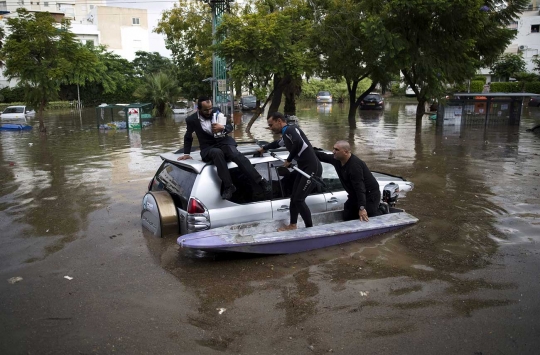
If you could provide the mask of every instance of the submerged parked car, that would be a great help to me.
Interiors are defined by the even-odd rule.
[[[259,146],[252,143],[238,145],[239,151],[246,155],[259,173],[272,184],[272,193],[265,193],[259,186],[252,183],[239,169],[234,163],[228,163],[230,174],[237,189],[229,200],[221,199],[221,183],[215,165],[201,161],[199,152],[191,152],[193,159],[176,161],[183,151],[166,153],[161,155],[163,162],[149,183],[148,190],[143,199],[141,218],[143,227],[157,236],[178,235],[245,222],[253,222],[272,219],[280,220],[289,218],[289,205],[296,171],[283,167],[283,162],[267,154],[261,157],[253,157]],[[305,200],[313,213],[342,209],[347,197],[336,171],[331,164],[322,163],[323,169],[322,178],[328,187],[324,190],[318,186]],[[413,190],[414,184],[400,177],[373,172],[379,183],[381,191],[389,183],[395,183],[401,192]],[[284,160],[290,154],[284,150],[275,153]]]
[[[360,105],[360,109],[383,109],[384,107],[384,100],[382,96],[380,94],[376,93],[370,93],[372,94],[368,94],[361,102]]]
[[[245,96],[241,98],[240,101],[239,105],[241,110],[252,110],[256,108],[256,104],[257,98],[254,96]]]
[[[1,119],[4,120],[11,120],[26,119],[27,117],[31,117],[35,115],[35,111],[30,107],[26,106],[8,106],[1,114]]]
[[[327,91],[319,91],[317,94],[316,99],[316,103],[332,103],[332,95]]]
[[[414,91],[411,87],[412,86],[407,86],[405,93],[406,96],[409,97],[415,97],[416,95]]]

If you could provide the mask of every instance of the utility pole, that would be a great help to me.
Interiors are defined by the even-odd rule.
[[[214,53],[212,58],[213,66],[212,80],[210,81],[212,84],[212,95],[214,106],[218,106],[223,113],[228,113],[226,108],[228,96],[227,73],[227,66],[225,60],[221,58]],[[230,12],[230,3],[234,2],[234,0],[201,0],[212,8],[212,29],[213,43],[216,44],[221,42],[222,38],[215,39],[216,28],[221,24],[223,14],[226,12]],[[231,101],[231,105],[233,105],[233,101]],[[231,93],[231,99],[232,97],[232,91]],[[230,113],[232,114],[232,109]]]

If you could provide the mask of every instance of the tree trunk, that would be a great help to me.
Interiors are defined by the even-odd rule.
[[[284,114],[289,115],[296,115],[296,99],[299,95],[301,91],[301,87],[302,81],[301,77],[291,78],[293,77],[288,76],[287,80],[285,80],[286,84],[284,87],[285,102],[284,109]]]
[[[418,134],[421,130],[422,122],[423,117],[425,113],[425,105],[427,101],[425,97],[420,97],[422,98],[418,98],[418,102],[416,114],[416,131]]]
[[[43,99],[40,103],[38,111],[39,127],[39,131],[42,132],[46,132],[46,128],[44,124],[43,114],[44,112],[45,106],[45,102]]]
[[[275,74],[274,79],[274,88],[272,98],[268,113],[271,114],[279,110],[279,105],[280,107],[283,91],[283,85],[282,83],[283,79]]]
[[[351,82],[347,80],[347,86],[349,97],[349,107],[348,120],[349,126],[352,130],[356,128],[356,111],[358,108],[358,104],[356,98],[356,94],[358,82],[357,80]]]

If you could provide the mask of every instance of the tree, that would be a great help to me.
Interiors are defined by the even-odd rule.
[[[501,0],[453,0],[425,1],[397,0],[381,2],[380,0],[363,0],[361,4],[366,17],[363,25],[366,29],[372,44],[388,57],[396,71],[400,70],[406,83],[412,87],[415,92],[418,102],[416,118],[417,130],[421,127],[426,102],[430,99],[441,97],[444,93],[447,84],[463,82],[474,75],[477,69],[493,62],[504,50],[516,34],[509,26],[528,4],[528,0],[515,0],[500,7]]]
[[[170,59],[162,56],[157,52],[136,51],[136,56],[132,63],[137,75],[143,77],[143,76],[161,71],[173,73],[175,68],[175,67]]]
[[[314,47],[322,59],[321,75],[339,80],[345,77],[349,99],[349,113],[348,118],[350,127],[356,127],[356,113],[361,102],[375,87],[380,82],[384,87],[389,81],[388,73],[385,69],[385,54],[370,44],[374,41],[368,36],[364,25],[365,15],[359,2],[352,0],[330,0],[321,2],[316,8],[316,16],[314,36]],[[368,78],[372,79],[369,87],[363,87],[361,94],[357,97],[360,82]]]
[[[516,73],[520,73],[525,72],[526,63],[523,58],[520,54],[506,53],[499,57],[490,67],[491,73],[508,81],[510,77],[514,77]]]
[[[40,126],[40,131],[45,132],[46,128],[43,119],[43,113],[49,102],[57,97],[62,83],[68,81],[76,81],[80,83],[88,78],[88,67],[94,59],[77,43],[74,34],[68,30],[70,23],[68,19],[64,19],[58,24],[48,12],[31,14],[21,7],[17,12],[17,17],[9,18],[6,22],[10,32],[0,53],[0,57],[5,63],[5,74],[10,80],[15,78],[19,81],[18,85],[25,88],[25,102],[38,108],[38,115]],[[75,61],[80,66],[74,66]],[[83,70],[87,74],[82,74]]]
[[[167,73],[162,71],[152,74],[148,74],[140,87],[135,91],[134,96],[143,100],[152,102],[154,105],[154,109],[153,114],[159,117],[165,117],[171,110],[168,104],[176,101],[179,97],[181,91],[176,80]]]
[[[277,111],[280,105],[282,95],[285,95],[284,114],[296,114],[296,108],[295,102],[300,92],[302,75],[313,73],[318,64],[317,54],[311,50],[310,38],[313,22],[311,9],[301,0],[266,1],[262,0],[247,4],[238,15],[231,14],[224,17],[222,23],[217,29],[217,36],[224,39],[214,46],[218,54],[232,64],[232,73],[233,77],[249,78],[248,86],[252,87],[258,97],[269,92],[266,102],[272,99],[269,112]],[[245,129],[249,130],[254,121],[259,116],[255,115]]]
[[[173,61],[176,66],[178,81],[184,96],[192,98],[202,95],[212,96],[212,87],[202,80],[212,76],[212,18],[209,6],[199,1],[194,2],[186,0],[179,0],[171,10],[164,11],[155,31],[166,36],[166,46],[172,53]]]

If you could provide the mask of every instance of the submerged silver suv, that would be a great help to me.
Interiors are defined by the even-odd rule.
[[[259,173],[272,184],[272,194],[265,193],[258,185],[253,185],[233,162],[228,163],[233,182],[237,189],[229,200],[222,199],[220,194],[221,184],[215,166],[202,161],[198,152],[191,153],[193,159],[177,161],[182,152],[172,152],[161,155],[163,162],[149,184],[148,191],[144,197],[141,216],[143,226],[156,236],[178,235],[245,222],[254,222],[271,219],[281,220],[289,218],[289,200],[296,171],[283,167],[283,162],[267,154],[260,157],[253,157],[260,145],[239,143],[238,150],[246,155]],[[312,213],[343,209],[343,205],[347,198],[347,194],[344,190],[333,166],[322,162],[323,169],[322,178],[326,185],[326,190],[318,187],[307,197],[306,201]],[[373,172],[380,185],[381,193],[385,185],[392,182],[398,185],[401,193],[413,190],[414,184],[400,177]],[[286,159],[288,152],[284,150],[275,152],[279,157]]]

